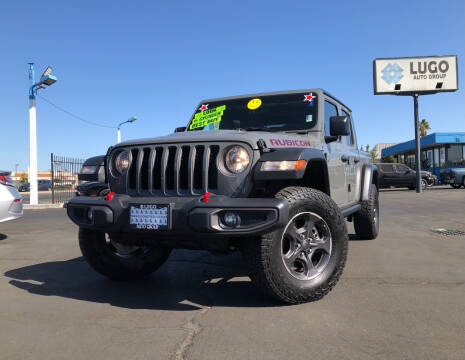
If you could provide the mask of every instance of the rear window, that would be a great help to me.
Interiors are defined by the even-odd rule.
[[[381,165],[381,168],[383,172],[394,172],[394,168],[392,164],[383,164],[385,165]]]

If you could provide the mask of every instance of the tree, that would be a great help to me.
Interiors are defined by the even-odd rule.
[[[382,157],[381,161],[384,163],[397,163],[397,161],[395,157],[391,155],[387,155],[387,156]]]
[[[23,173],[20,178],[20,181],[18,181],[22,184],[26,183],[28,182],[28,178],[25,173]]]
[[[367,144],[366,147],[365,151],[368,152],[369,152],[369,148],[370,148],[369,144]]]
[[[420,137],[426,136],[427,134],[427,130],[429,130],[431,129],[429,124],[427,120],[426,119],[422,119],[420,123],[419,122]]]
[[[377,153],[375,149],[374,148],[369,151],[369,152],[372,158],[373,162],[377,162],[378,158],[377,160]]]

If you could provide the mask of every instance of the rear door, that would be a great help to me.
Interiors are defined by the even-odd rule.
[[[357,202],[360,198],[360,187],[356,184],[360,184],[361,170],[360,155],[357,146],[352,118],[349,112],[343,109],[342,108],[341,113],[343,116],[347,116],[350,123],[350,131],[349,135],[341,137],[340,141],[342,146],[342,151],[345,156],[345,173],[346,177],[347,199],[348,203]]]

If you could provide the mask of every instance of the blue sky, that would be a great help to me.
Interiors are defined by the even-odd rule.
[[[200,99],[257,92],[322,87],[338,97],[353,110],[359,144],[406,141],[413,137],[413,106],[411,97],[373,96],[372,61],[378,57],[457,54],[459,58],[459,92],[420,97],[420,118],[428,119],[433,131],[465,131],[464,94],[464,0],[354,1],[189,1],[173,2],[161,1],[45,1],[37,2],[15,1],[3,2],[0,6],[0,67],[2,71],[0,93],[0,168],[11,169],[18,163],[20,170],[27,169],[29,153],[27,62],[35,62],[37,78],[47,65],[52,66],[59,82],[39,94],[63,108],[87,120],[113,126],[134,115],[138,117],[136,123],[123,126],[123,140],[169,134],[175,127],[185,125]],[[50,153],[79,158],[102,154],[116,141],[116,130],[91,126],[64,114],[38,97],[37,104],[39,170],[49,170]]]

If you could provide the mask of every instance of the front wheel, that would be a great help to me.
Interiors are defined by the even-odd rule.
[[[243,248],[243,252],[252,281],[266,293],[284,302],[293,304],[319,300],[329,292],[336,284],[343,271],[347,255],[348,243],[348,237],[344,219],[338,207],[331,198],[322,192],[314,189],[302,187],[287,187],[278,192],[275,197],[286,200],[289,204],[289,219],[285,227],[253,239],[245,239]]]
[[[148,247],[128,246],[113,241],[106,233],[80,228],[79,231],[79,245],[84,258],[92,268],[101,274],[115,280],[129,280],[142,278],[147,276],[156,270],[168,259],[171,249]]]

